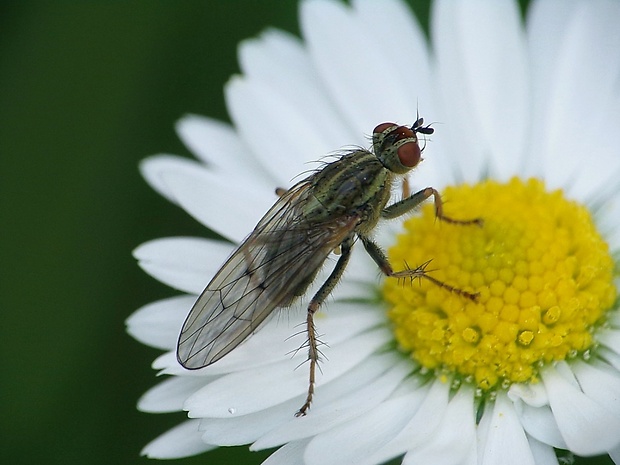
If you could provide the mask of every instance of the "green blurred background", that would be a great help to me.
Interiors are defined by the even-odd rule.
[[[297,5],[293,2],[114,1],[70,2],[0,2],[0,171],[2,302],[0,395],[2,400],[0,464],[115,464],[158,463],[138,456],[145,444],[183,419],[183,415],[155,415],[136,412],[136,399],[157,381],[149,365],[159,352],[137,343],[124,332],[124,320],[139,306],[176,293],[140,271],[130,253],[141,242],[164,236],[205,234],[204,228],[152,191],[137,172],[140,159],[161,152],[190,155],[174,134],[173,123],[189,111],[227,120],[222,88],[231,75],[238,72],[236,53],[238,41],[256,35],[270,23],[292,32],[297,32]],[[268,454],[250,454],[246,447],[224,450],[176,463],[260,463]]]
[[[156,382],[150,363],[159,353],[132,340],[124,331],[124,321],[137,307],[175,293],[144,274],[136,265],[130,251],[142,242],[164,236],[206,234],[201,226],[153,192],[139,176],[137,165],[147,155],[162,152],[190,155],[174,135],[173,123],[188,111],[228,121],[221,87],[237,71],[236,45],[271,25],[298,34],[297,5],[292,1],[180,1],[4,2],[0,3],[0,127],[1,297],[0,462],[4,464],[116,464],[157,463],[138,456],[143,445],[182,420],[183,415],[152,415],[135,411],[136,399]],[[174,461],[179,464],[260,463],[269,453],[250,453],[244,447],[221,449],[196,458]],[[416,1],[415,10],[424,17],[428,14],[429,1]]]

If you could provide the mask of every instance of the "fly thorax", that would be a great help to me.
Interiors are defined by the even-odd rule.
[[[371,152],[359,150],[349,154],[334,162],[318,173],[313,181],[313,191],[308,203],[306,218],[311,221],[323,221],[344,215],[354,215],[358,214],[364,218],[368,217],[367,212],[372,212],[372,216],[377,216],[386,204],[389,197],[392,175]]]

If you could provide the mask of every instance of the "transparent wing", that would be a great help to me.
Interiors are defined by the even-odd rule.
[[[302,219],[303,208],[307,203],[310,185],[309,181],[302,181],[284,194],[264,216],[250,235],[236,250],[214,277],[197,300],[184,323],[177,346],[177,359],[187,369],[198,369],[217,361],[232,350],[250,335],[276,307],[289,305],[295,297],[303,293],[314,277],[330,252],[349,235],[357,223],[357,218],[343,216],[327,223],[309,224]]]

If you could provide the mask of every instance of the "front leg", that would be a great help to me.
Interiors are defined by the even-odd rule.
[[[431,187],[427,187],[402,200],[390,205],[383,209],[381,216],[387,219],[393,219],[399,217],[415,208],[430,197],[433,196],[434,199],[435,211],[437,218],[448,223],[466,225],[475,224],[481,227],[483,223],[482,219],[462,220],[453,219],[443,214],[443,204],[439,192],[435,189]]]

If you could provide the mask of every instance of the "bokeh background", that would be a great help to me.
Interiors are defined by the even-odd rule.
[[[206,234],[204,227],[154,193],[138,174],[138,161],[153,153],[173,153],[191,156],[174,134],[173,124],[181,115],[192,112],[228,121],[222,88],[231,75],[239,72],[235,52],[240,41],[255,36],[270,25],[298,34],[296,1],[122,1],[0,2],[0,312],[0,464],[155,464],[138,453],[147,442],[184,419],[182,414],[151,415],[135,410],[138,397],[156,382],[150,363],[159,353],[134,341],[124,332],[124,321],[137,307],[175,293],[141,272],[130,253],[141,242],[164,236]],[[173,462],[180,464],[259,464],[269,453],[251,453],[242,447],[221,449],[202,456]],[[427,19],[430,1],[411,1],[419,16]],[[607,458],[577,463],[612,463]]]

